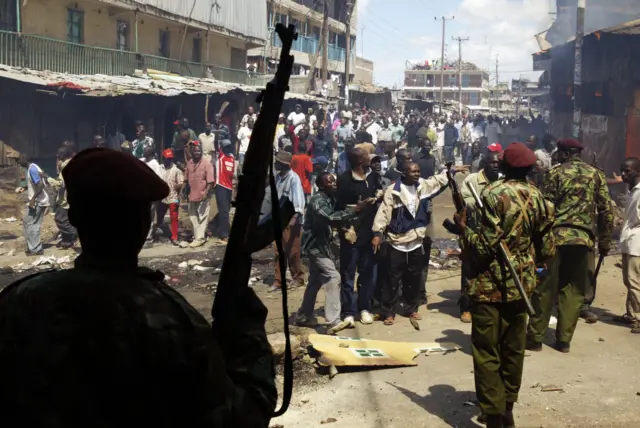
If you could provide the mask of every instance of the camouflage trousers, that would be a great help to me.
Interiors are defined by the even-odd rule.
[[[556,301],[558,305],[558,323],[556,329],[556,341],[570,343],[576,328],[581,308],[585,300],[585,290],[590,282],[589,271],[589,259],[594,257],[590,247],[579,245],[565,245],[557,247],[556,255],[548,266],[548,274],[537,287],[532,296],[532,303],[536,312],[536,316],[530,319],[528,331],[529,340],[536,342],[544,342],[551,315]]]
[[[477,398],[484,415],[497,415],[505,413],[507,403],[515,403],[518,399],[518,395],[521,385],[526,339],[527,318],[526,307],[522,300],[506,303],[485,303],[473,302],[471,309],[472,319],[472,341],[475,385]]]

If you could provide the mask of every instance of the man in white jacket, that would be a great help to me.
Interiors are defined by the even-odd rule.
[[[383,235],[389,244],[387,258],[388,273],[386,278],[382,278],[382,310],[385,325],[393,325],[395,318],[395,309],[398,297],[398,285],[402,283],[402,293],[409,317],[415,320],[422,319],[418,312],[418,303],[422,269],[428,258],[424,251],[423,242],[427,234],[427,228],[431,220],[431,216],[429,200],[445,189],[448,183],[446,171],[425,180],[420,178],[420,169],[418,164],[413,162],[405,162],[402,177],[387,188],[373,224],[374,237],[372,243],[375,252],[381,246]]]

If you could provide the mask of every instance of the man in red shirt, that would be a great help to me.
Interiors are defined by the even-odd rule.
[[[213,235],[223,240],[227,240],[230,232],[229,216],[234,186],[236,179],[236,162],[233,153],[233,147],[230,140],[222,140],[220,143],[221,152],[218,160],[215,193],[218,209],[218,213],[213,222]]]
[[[297,153],[292,157],[291,168],[299,177],[301,182],[306,202],[308,202],[311,195],[312,189],[311,176],[313,172],[313,166],[311,157],[307,152],[307,145],[302,141],[300,141],[299,149]]]
[[[202,246],[205,242],[205,237],[210,209],[210,200],[209,193],[214,184],[214,178],[213,165],[205,160],[203,160],[203,156],[202,148],[198,141],[193,141],[190,147],[191,159],[188,160],[185,177],[190,187],[188,211],[193,227],[193,240],[190,246],[193,248]]]

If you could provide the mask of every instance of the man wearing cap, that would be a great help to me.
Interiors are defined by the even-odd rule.
[[[511,260],[516,271],[521,273],[521,283],[529,295],[536,286],[536,266],[544,263],[555,255],[554,236],[551,232],[554,215],[553,205],[547,201],[539,190],[526,181],[527,174],[536,161],[535,154],[520,143],[513,143],[505,150],[502,165],[505,178],[487,185],[480,197],[485,207],[473,211],[471,221],[467,222],[466,215],[455,214],[455,219],[462,231],[462,238],[466,247],[472,254],[472,269],[476,272],[469,280],[469,290],[473,303],[471,307],[472,321],[472,343],[476,392],[481,409],[486,417],[488,428],[514,427],[513,406],[517,400],[521,384],[525,350],[527,319],[526,305],[513,280],[495,256],[497,246],[504,242],[512,255]]]
[[[32,275],[5,288],[0,296],[0,392],[4,417],[30,427],[61,426],[82,426],[89,420],[102,427],[137,426],[231,426],[267,426],[276,402],[272,355],[264,327],[266,309],[249,288],[234,301],[241,322],[216,320],[213,327],[176,291],[163,282],[163,273],[138,266],[138,256],[151,225],[149,215],[151,203],[167,197],[169,190],[166,184],[143,163],[128,155],[108,149],[88,149],[75,156],[63,170],[70,205],[69,217],[79,234],[83,250],[72,269]],[[127,221],[113,221],[113,206],[127,207]],[[167,389],[181,393],[167,395]]]
[[[187,131],[189,135],[188,141],[196,141],[197,137],[196,133],[189,127],[189,121],[186,117],[175,121],[174,124],[176,127],[176,131],[174,134],[171,147],[178,161],[182,161],[184,158],[184,151],[186,148],[184,142],[183,131]]]
[[[163,224],[165,215],[168,209],[170,214],[171,244],[178,246],[179,210],[179,197],[184,181],[184,176],[181,170],[174,164],[174,154],[171,148],[163,151],[163,164],[161,167],[161,177],[167,185],[169,189],[169,195],[161,201],[158,208],[158,225]]]
[[[534,297],[534,305],[538,304],[536,316],[531,318],[528,335],[528,349],[541,352],[554,304],[557,300],[558,308],[558,323],[556,329],[556,349],[564,353],[569,352],[571,342],[585,297],[585,291],[590,282],[589,262],[597,238],[599,253],[607,255],[611,248],[612,232],[614,219],[604,173],[585,162],[580,157],[583,147],[579,141],[572,139],[563,139],[558,142],[558,155],[561,163],[550,170],[544,178],[542,189],[546,197],[556,205],[556,216],[553,231],[558,249],[556,256],[549,265],[546,277],[537,288]]]
[[[210,191],[214,184],[214,176],[213,165],[209,162],[203,160],[203,155],[202,150],[199,144],[193,144],[191,147],[191,158],[187,164],[185,180],[189,185],[190,191],[188,199],[190,204],[188,206],[190,219],[193,226],[193,240],[189,247],[199,247],[205,244],[205,237],[210,209]]]
[[[301,256],[301,236],[302,226],[304,219],[305,201],[305,197],[299,176],[291,169],[292,154],[284,151],[277,152],[275,163],[275,168],[279,173],[274,177],[279,198],[287,198],[293,205],[295,213],[290,222],[283,231],[282,243],[286,253],[287,262],[294,284],[300,287],[304,285],[304,274],[302,269]],[[275,260],[276,272],[274,285],[272,287],[271,291],[279,290],[282,286],[282,275],[286,275],[286,272],[281,272],[278,260],[278,253],[276,248]]]

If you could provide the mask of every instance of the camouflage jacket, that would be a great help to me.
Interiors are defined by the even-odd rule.
[[[485,209],[474,209],[470,223],[477,226],[465,228],[463,235],[466,247],[472,252],[472,269],[475,273],[473,278],[469,278],[470,294],[474,300],[481,302],[508,302],[522,299],[507,267],[500,265],[495,256],[496,250],[501,241],[505,241],[512,255],[511,261],[525,289],[530,295],[536,285],[536,264],[544,263],[555,255],[555,242],[551,231],[554,215],[554,206],[546,200],[537,188],[523,181],[509,180],[499,180],[488,185],[480,195]]]
[[[218,343],[210,325],[181,295],[164,283],[162,273],[141,268],[124,271],[84,266],[80,255],[73,270],[40,274],[5,289],[0,296],[0,399],[4,417],[30,427],[61,427],[82,426],[105,427],[139,426],[176,427],[268,427],[277,399],[271,349],[267,341],[264,326],[250,314],[232,328],[235,342]]]
[[[542,190],[546,198],[554,203],[556,211],[555,221],[553,229],[556,240],[556,245],[585,245],[592,248],[597,238],[601,244],[610,245],[612,237],[613,223],[613,213],[605,177],[602,171],[588,164],[579,158],[573,158],[567,162],[556,166],[546,173],[543,181]]]

